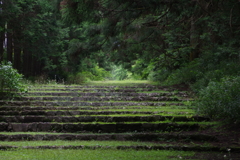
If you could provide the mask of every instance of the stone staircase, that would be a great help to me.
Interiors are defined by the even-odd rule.
[[[157,86],[146,84],[135,84],[126,86],[113,84],[103,86],[93,85],[76,86],[78,85],[49,85],[35,86],[30,88],[28,93],[23,94],[10,100],[0,100],[0,141],[53,141],[57,140],[68,141],[90,141],[94,140],[99,141],[121,141],[152,142],[151,146],[144,145],[128,146],[117,146],[118,149],[170,150],[207,151],[225,152],[229,146],[221,146],[217,135],[208,134],[207,130],[216,124],[216,122],[211,122],[209,118],[195,115],[193,109],[187,104],[192,100],[185,91],[179,91],[175,88]],[[75,146],[52,146],[50,144],[46,146],[23,146],[26,148],[60,148],[65,149],[74,148],[82,149],[83,145]],[[16,146],[0,145],[0,149],[16,148]],[[232,151],[236,152],[240,151],[238,147],[231,147]],[[85,146],[84,147],[95,148],[98,146]]]

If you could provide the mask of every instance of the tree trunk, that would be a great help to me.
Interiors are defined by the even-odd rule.
[[[5,37],[5,33],[6,32],[2,31],[0,33],[0,61],[3,61],[4,59],[4,45]],[[1,28],[3,27],[5,26],[1,26]]]
[[[18,26],[13,27],[15,28],[13,38],[14,36],[14,68],[15,68],[20,72],[22,71],[21,62],[22,61],[21,58],[22,45],[21,42],[21,28],[22,27]]]
[[[194,16],[192,16],[191,19],[190,34],[190,45],[192,48],[192,50],[190,54],[190,59],[188,60],[192,61],[196,58],[197,58],[199,53],[198,50],[198,34],[196,30],[195,21]]]
[[[12,41],[13,37],[11,27],[11,23],[10,21],[7,25],[7,61],[13,62],[13,48]]]
[[[15,41],[14,42],[14,68],[18,70],[20,73],[21,71],[21,48],[20,44],[18,40],[17,40]]]
[[[33,63],[34,61],[33,66],[33,72],[34,76],[36,76],[40,74],[41,73],[40,70],[40,64],[36,57],[34,55],[33,58]]]
[[[5,34],[5,22],[4,15],[3,17],[0,13],[0,20],[1,18],[0,25],[0,61],[3,61],[4,59],[4,48]],[[1,0],[2,7],[1,10],[2,14],[4,10],[4,4],[6,3],[3,3],[3,0]]]
[[[29,51],[27,46],[25,46],[23,52],[23,74],[27,77],[28,77],[32,75],[32,70],[33,72],[32,67],[33,69],[32,62],[32,55],[31,51]]]

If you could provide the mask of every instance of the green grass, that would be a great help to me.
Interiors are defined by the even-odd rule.
[[[1,145],[4,146],[10,146],[25,147],[29,146],[33,147],[44,146],[55,146],[53,147],[62,146],[85,146],[92,147],[96,146],[101,147],[107,147],[116,148],[119,146],[129,146],[127,147],[134,146],[146,146],[150,147],[159,146],[182,146],[180,145],[189,146],[199,146],[199,144],[193,144],[195,143],[187,144],[183,144],[179,143],[177,144],[173,143],[173,144],[166,142],[167,143],[159,142],[161,143],[151,142],[131,141],[98,141],[94,140],[88,141],[81,141],[77,140],[73,141],[55,140],[56,141],[5,141],[1,142]],[[213,146],[213,145],[209,143],[204,143],[206,144],[201,144],[201,146]]]
[[[86,149],[80,150],[63,150],[59,149],[53,150],[44,150],[24,149],[20,149],[18,150],[0,151],[0,159],[7,160],[167,160],[169,159],[174,160],[178,160],[186,156],[193,156],[194,152],[171,151],[148,151],[140,150],[142,151],[130,150],[107,150],[103,149],[93,150]]]

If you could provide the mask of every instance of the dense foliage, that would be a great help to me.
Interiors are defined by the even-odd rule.
[[[0,59],[12,62],[14,67],[21,73],[30,78],[39,76],[74,83],[81,83],[91,80],[102,80],[106,77],[110,79],[124,79],[128,78],[139,79],[148,79],[170,85],[183,83],[191,85],[194,92],[198,93],[203,89],[213,83],[222,83],[221,79],[226,76],[238,78],[240,74],[240,55],[239,51],[240,23],[240,4],[239,0],[143,0],[135,0],[131,1],[119,0],[2,0],[0,4],[1,11],[0,16],[0,40],[2,45],[0,49]]]
[[[11,63],[10,62],[6,64],[4,63],[0,64],[0,91],[1,93],[5,92],[7,94],[11,92],[12,91],[18,91],[22,92],[27,91],[25,86],[22,81],[23,75],[19,74],[16,69],[13,68]]]
[[[230,122],[239,123],[240,121],[240,77],[234,78],[236,77],[226,77],[228,78],[224,78],[219,82],[210,82],[208,86],[204,89],[200,91],[200,95],[199,99],[196,103],[197,107],[197,111],[201,114],[203,114],[207,115],[211,118],[218,119],[222,120],[226,122]]]
[[[174,83],[194,83],[200,79],[203,85],[207,86],[210,76],[206,77],[203,75],[223,69],[228,64],[235,69],[229,74],[240,74],[237,70],[239,67],[239,51],[238,43],[240,20],[238,17],[240,3],[236,0],[224,1],[210,0],[212,1],[190,1],[186,0],[176,1],[157,1],[153,0],[147,1],[141,1],[107,0],[101,1],[91,0],[87,1],[73,0],[64,0],[66,6],[63,12],[63,17],[66,23],[71,24],[81,24],[81,33],[77,40],[73,40],[75,49],[69,50],[72,54],[81,51],[81,55],[98,55],[99,50],[105,52],[105,57],[97,58],[97,62],[103,66],[109,64],[101,64],[103,58],[109,62],[113,62],[132,72],[134,76],[143,79],[148,79],[165,81],[169,84]],[[221,76],[216,78],[220,80]],[[235,68],[233,64],[236,64]]]

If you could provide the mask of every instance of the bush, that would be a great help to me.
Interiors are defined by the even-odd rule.
[[[121,66],[114,66],[116,65],[112,66],[112,69],[111,73],[112,77],[110,77],[114,80],[124,80],[129,78],[129,74],[128,70],[125,69]]]
[[[164,80],[165,82],[166,80],[171,73],[171,71],[166,68],[161,68],[163,69],[159,69],[155,71],[151,71],[148,77],[148,80],[161,82],[163,85]]]
[[[18,91],[22,92],[26,91],[26,87],[23,85],[22,81],[23,75],[19,74],[16,69],[13,68],[11,63],[9,62],[7,63],[1,63],[0,66],[0,91],[8,93],[12,91]]]
[[[69,75],[67,79],[67,83],[70,84],[81,84],[91,81],[100,81],[105,79],[106,78],[110,77],[110,73],[105,70],[104,69],[97,66],[93,67],[95,68],[92,68],[91,72],[89,71],[80,72],[78,73]]]
[[[199,76],[196,78],[196,82],[191,85],[192,90],[195,92],[197,92],[203,88],[207,87],[210,81],[221,81],[222,78],[226,76],[235,76],[240,74],[240,64],[237,62],[230,62],[226,60],[227,61],[222,61],[221,63],[217,64],[213,67],[207,70],[208,71],[203,71],[199,70],[199,72],[201,76]],[[199,66],[199,68],[202,68],[202,66]]]
[[[99,67],[100,66],[95,66],[92,70],[92,76],[88,78],[90,78],[90,80],[98,81],[103,80],[110,77],[111,76],[109,72],[104,69]]]
[[[166,83],[170,85],[175,84],[182,84],[180,83],[190,84],[194,82],[200,77],[202,76],[202,70],[200,70],[199,63],[196,59],[195,61],[190,62],[189,64],[174,71],[167,77],[166,82]]]
[[[206,115],[211,118],[215,120],[223,120],[229,122],[240,122],[240,77],[226,77],[228,78],[224,78],[219,82],[210,82],[208,86],[204,89],[200,91],[199,95],[199,99],[196,102],[196,108],[198,113]]]
[[[68,84],[82,84],[88,81],[89,80],[85,77],[87,76],[82,73],[78,73],[76,74],[72,74],[68,76],[67,81]]]

